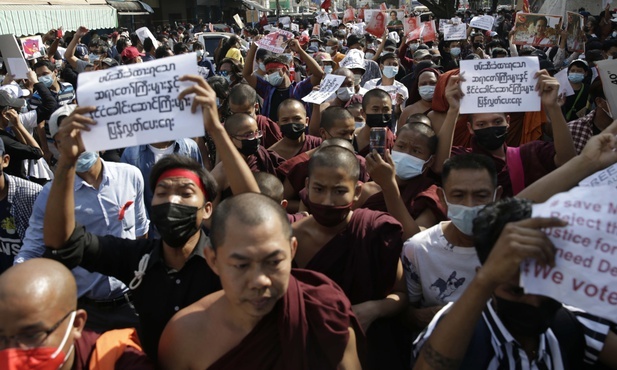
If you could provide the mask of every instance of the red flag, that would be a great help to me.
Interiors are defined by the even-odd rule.
[[[320,6],[323,9],[328,10],[331,6],[331,0],[326,0],[322,1],[322,2]]]

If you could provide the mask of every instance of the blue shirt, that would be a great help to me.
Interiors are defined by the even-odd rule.
[[[151,170],[155,163],[155,157],[153,152],[148,147],[148,145],[140,145],[126,148],[123,153],[120,160],[125,163],[131,164],[141,170],[144,179],[146,179],[146,185],[144,193],[144,199],[146,206],[146,210],[149,215],[153,193],[149,184],[149,181]],[[189,157],[202,164],[202,158],[198,146],[194,140],[185,138],[174,141],[174,148],[173,153],[176,154]],[[150,235],[153,237],[156,235]]]
[[[147,233],[149,226],[149,221],[146,215],[143,196],[144,180],[138,169],[133,166],[120,163],[106,162],[101,159],[103,166],[101,184],[97,190],[78,176],[74,180],[75,212],[75,221],[85,226],[86,230],[97,235],[109,235],[129,239],[134,239]],[[15,259],[15,263],[20,263],[32,258],[41,257],[45,251],[43,239],[43,224],[46,206],[52,183],[48,183],[40,193],[35,202],[21,250]],[[72,270],[77,283],[79,297],[85,296],[95,300],[107,300],[116,298],[129,289],[117,279],[96,273],[92,273],[80,267]],[[119,217],[121,208],[125,209],[123,217]]]
[[[270,117],[271,107],[271,102],[273,94],[276,92],[277,88],[273,86],[268,82],[261,78],[256,78],[256,91],[264,100],[262,107],[261,114],[267,117]],[[301,101],[302,98],[309,94],[314,89],[310,78],[307,78],[300,82],[292,82],[289,88],[289,98],[293,98]],[[310,116],[312,109],[312,105],[305,103],[305,107],[307,110],[307,114]]]

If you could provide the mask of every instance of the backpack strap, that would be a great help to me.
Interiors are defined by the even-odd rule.
[[[513,195],[516,195],[520,192],[525,188],[525,176],[522,161],[520,154],[520,147],[506,147],[506,164],[508,168],[509,176],[511,181],[512,187]]]

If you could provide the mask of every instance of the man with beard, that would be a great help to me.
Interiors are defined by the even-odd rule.
[[[132,289],[134,306],[139,316],[141,329],[140,337],[144,350],[151,358],[156,359],[159,338],[167,322],[179,310],[220,289],[219,279],[208,266],[202,252],[209,239],[201,228],[202,221],[207,220],[211,217],[217,185],[212,176],[200,164],[189,158],[172,155],[165,157],[156,163],[151,172],[150,185],[154,192],[150,216],[162,239],[140,240],[127,240],[111,236],[98,236],[85,232],[84,228],[75,223],[73,186],[77,159],[84,150],[80,132],[97,123],[86,114],[95,111],[96,107],[79,107],[65,119],[56,136],[56,141],[61,155],[47,205],[44,222],[44,243],[52,250],[47,252],[47,256],[57,259],[71,268],[79,265],[89,270],[116,277]],[[201,105],[204,126],[213,138],[226,169],[230,187],[235,194],[246,192],[260,192],[251,172],[219,121],[215,92],[200,76],[181,76],[180,81],[193,81],[195,85],[182,91],[178,99],[195,92],[193,112]]]

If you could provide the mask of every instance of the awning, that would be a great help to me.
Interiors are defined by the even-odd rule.
[[[46,33],[50,30],[62,26],[64,31],[73,31],[77,30],[79,26],[85,26],[91,29],[99,29],[114,28],[118,26],[117,11],[113,7],[105,5],[27,5],[23,4],[19,5],[6,5],[2,4],[0,7],[0,34],[13,34],[17,36],[32,35],[38,33]]]
[[[108,4],[116,9],[119,15],[146,15],[154,13],[154,10],[147,4],[141,1],[133,0],[135,1],[127,1],[107,0]]]
[[[269,12],[271,10],[270,9],[265,7],[254,1],[250,0],[242,0],[243,5],[249,9],[253,10],[257,10]]]

